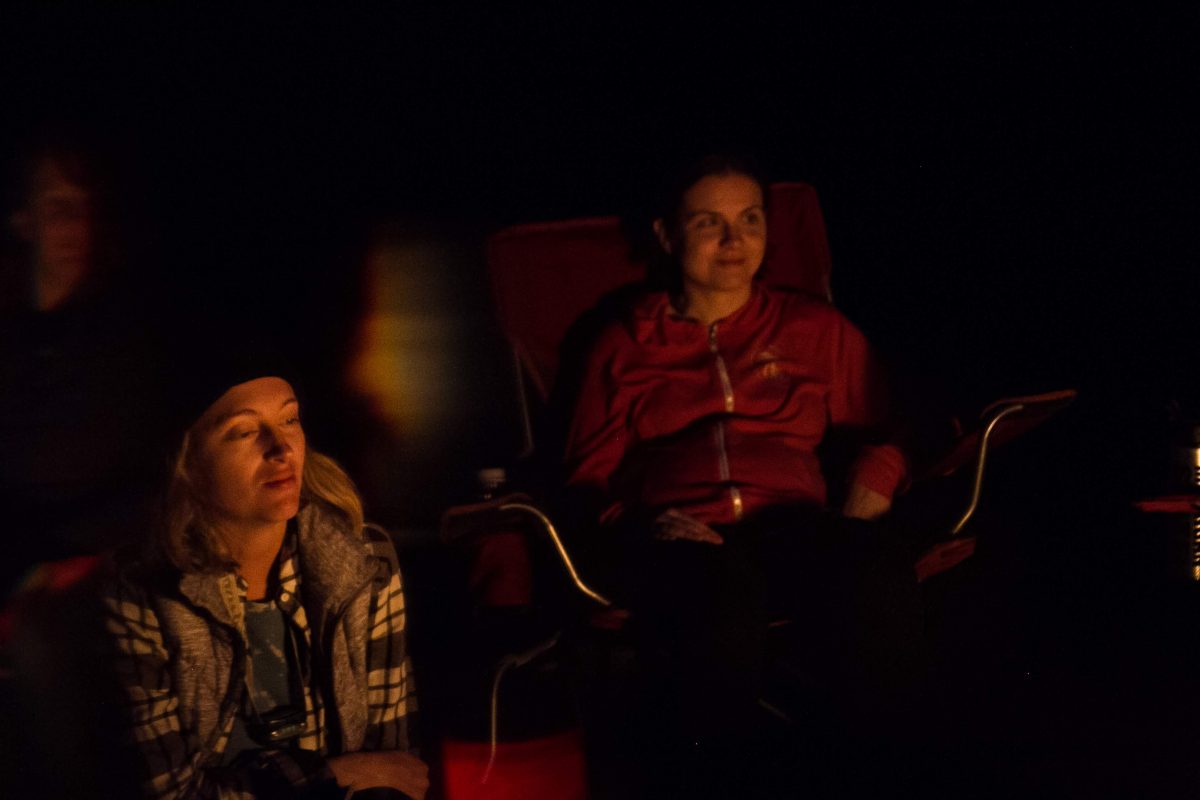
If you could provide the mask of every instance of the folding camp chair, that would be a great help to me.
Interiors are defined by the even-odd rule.
[[[514,354],[524,415],[525,457],[536,447],[535,418],[550,405],[557,384],[563,380],[562,350],[583,317],[603,299],[644,282],[647,266],[633,255],[617,217],[605,217],[513,226],[493,235],[488,243],[487,262],[498,320]],[[491,533],[491,542],[474,548],[480,564],[474,571],[481,603],[510,603],[531,601],[529,557],[524,547],[528,533],[544,537],[570,587],[599,609],[612,607],[602,587],[594,586],[579,569],[551,520],[527,498],[505,498],[452,510],[446,515],[446,536],[462,540],[465,530]],[[770,286],[803,292],[830,301],[831,260],[824,222],[814,189],[805,183],[786,183],[769,186],[767,255],[760,279]],[[950,473],[969,463],[975,471],[969,503],[951,530],[952,539],[933,548],[914,566],[922,581],[955,565],[973,553],[973,541],[960,535],[977,508],[988,448],[1038,423],[1074,397],[1071,391],[1036,397],[1016,398],[990,406],[980,425],[958,441],[954,450],[927,472],[931,476]],[[521,656],[503,663],[497,675],[520,664]],[[598,620],[619,625],[621,616],[600,614]],[[494,741],[489,758],[496,759],[497,746]],[[485,533],[474,539],[487,542]]]

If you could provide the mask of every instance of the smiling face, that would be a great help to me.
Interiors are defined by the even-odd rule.
[[[680,264],[684,295],[749,292],[752,280],[764,258],[766,242],[766,221],[762,189],[756,180],[742,173],[730,172],[703,177],[682,195],[675,225],[670,231],[661,221],[656,227],[662,245]]]
[[[264,377],[234,386],[209,407],[193,430],[196,441],[197,483],[207,495],[207,502],[217,523],[226,529],[241,530],[285,523],[298,513],[305,456],[305,436],[299,418],[299,407],[292,387],[280,377]]]

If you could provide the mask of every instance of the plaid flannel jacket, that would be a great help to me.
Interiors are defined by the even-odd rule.
[[[349,535],[335,515],[311,502],[301,511],[281,553],[278,602],[307,646],[313,666],[304,696],[308,730],[292,748],[255,751],[224,767],[222,761],[250,668],[245,639],[241,586],[235,575],[185,575],[170,586],[154,586],[124,571],[106,591],[106,626],[115,649],[116,669],[123,688],[131,738],[142,759],[145,795],[154,798],[237,798],[338,796],[325,756],[358,751],[411,749],[408,731],[417,708],[405,638],[405,609],[400,572],[392,544],[384,532],[367,527],[360,538]]]

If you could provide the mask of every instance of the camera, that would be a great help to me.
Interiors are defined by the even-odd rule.
[[[283,706],[246,722],[246,730],[251,739],[263,746],[277,745],[285,743],[302,735],[307,732],[307,721],[305,711],[291,706]]]

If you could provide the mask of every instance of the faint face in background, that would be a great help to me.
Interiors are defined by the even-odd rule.
[[[14,216],[13,222],[19,234],[29,243],[33,252],[36,301],[39,308],[46,310],[58,306],[78,290],[93,267],[96,245],[96,229],[95,198],[90,190],[71,177],[60,162],[45,156],[38,163],[31,176],[30,189],[25,207]]]

